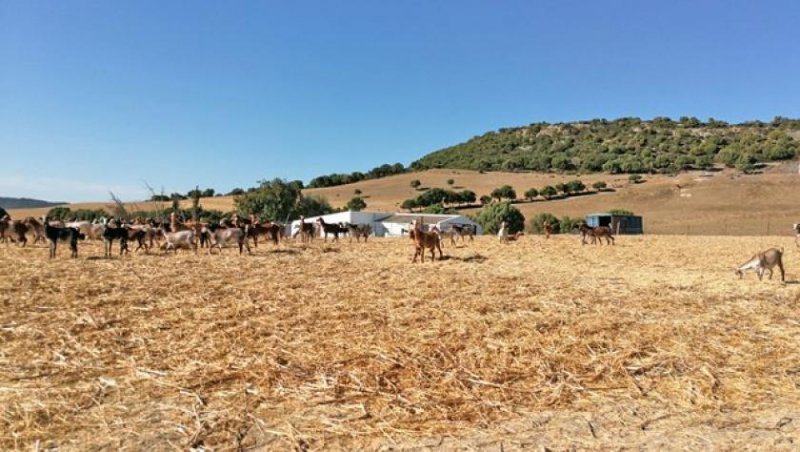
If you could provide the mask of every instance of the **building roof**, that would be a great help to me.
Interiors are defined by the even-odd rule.
[[[613,214],[608,212],[604,212],[602,213],[591,213],[586,215],[587,217],[602,216],[608,216],[627,217],[637,217],[641,215],[627,215]]]
[[[401,213],[397,213],[379,221],[390,223],[397,223],[408,224],[422,217],[423,222],[427,224],[437,223],[451,219],[462,218],[471,223],[471,221],[460,215],[448,214],[421,214]]]
[[[306,217],[305,222],[313,222],[320,218],[327,219],[331,217],[344,217],[349,218],[370,216],[372,217],[371,221],[379,221],[385,217],[391,216],[393,214],[380,212],[366,211],[357,211],[350,210],[346,211],[334,212],[328,214]],[[298,222],[299,218],[292,220],[292,224]]]

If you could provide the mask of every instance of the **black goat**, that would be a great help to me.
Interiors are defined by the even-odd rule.
[[[102,236],[104,243],[104,257],[111,257],[112,252],[111,251],[114,240],[120,240],[120,255],[122,255],[128,251],[128,229],[122,226],[112,227],[107,225],[103,232]]]
[[[58,240],[59,241],[69,241],[71,252],[71,258],[78,258],[78,240],[84,240],[85,236],[78,228],[66,227],[58,227],[50,226],[45,216],[43,220],[45,236],[49,242],[49,258],[56,258]]]

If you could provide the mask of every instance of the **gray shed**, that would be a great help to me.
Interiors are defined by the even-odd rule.
[[[643,222],[641,216],[631,215],[616,215],[609,213],[594,213],[586,215],[585,220],[587,225],[591,227],[605,226],[610,228],[614,234],[643,234]]]

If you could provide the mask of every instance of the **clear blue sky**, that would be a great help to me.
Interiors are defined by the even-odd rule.
[[[225,191],[271,177],[306,180],[324,173],[366,170],[383,163],[409,163],[424,154],[496,128],[538,122],[620,117],[693,116],[731,121],[800,116],[800,1],[426,1],[213,2],[195,1],[12,1],[0,1],[0,196],[28,196],[56,200],[107,200],[109,188],[129,201],[147,197],[142,180],[168,191],[186,191],[196,184]]]

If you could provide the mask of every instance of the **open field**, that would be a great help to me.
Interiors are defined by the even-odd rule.
[[[0,449],[59,448],[63,450],[110,449],[121,450],[209,448],[329,449],[443,447],[499,450],[529,446],[561,448],[796,449],[800,434],[800,252],[789,237],[687,237],[653,236],[619,237],[617,247],[581,246],[575,236],[528,237],[506,246],[487,236],[445,251],[447,260],[410,265],[412,246],[406,239],[377,239],[362,243],[261,246],[252,257],[228,251],[220,257],[184,252],[103,259],[100,243],[82,244],[80,259],[70,260],[66,248],[51,262],[44,247],[0,247]],[[735,278],[732,268],[758,250],[777,245],[786,247],[787,282]]]
[[[504,184],[512,185],[520,198],[528,188],[538,188],[579,178],[588,186],[601,179],[617,191],[555,200],[516,204],[528,219],[544,211],[558,216],[583,217],[588,213],[605,211],[611,208],[624,208],[644,216],[645,232],[659,234],[719,235],[791,235],[791,224],[800,222],[800,209],[799,205],[800,177],[797,173],[797,161],[771,166],[764,174],[744,175],[728,169],[717,173],[689,172],[674,177],[659,175],[646,177],[646,183],[630,184],[627,175],[594,174],[578,176],[532,173],[479,172],[456,170],[432,170],[400,175],[329,188],[304,190],[304,194],[324,195],[334,207],[342,207],[360,189],[368,205],[367,210],[396,212],[403,201],[421,194],[409,186],[410,180],[419,179],[425,187],[453,188],[445,182],[454,178],[454,189],[471,189],[481,196]],[[202,198],[201,205],[206,208],[229,211],[235,208],[231,197]],[[13,218],[40,217],[49,209],[14,209],[9,211]],[[110,203],[75,203],[74,208],[111,208]],[[136,203],[134,208],[153,209],[152,203]],[[191,203],[185,200],[182,205],[187,208]]]

